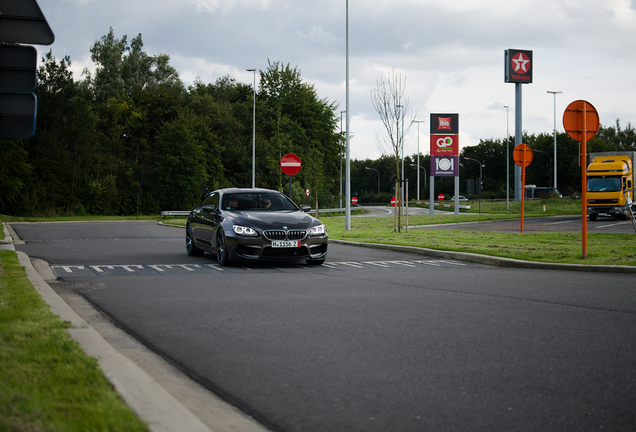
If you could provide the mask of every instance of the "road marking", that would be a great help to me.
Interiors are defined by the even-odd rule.
[[[106,274],[106,270],[114,270],[121,269],[128,273],[135,273],[140,270],[151,269],[159,273],[166,274],[166,270],[181,269],[190,272],[195,272],[207,268],[220,272],[226,269],[217,264],[154,264],[150,265],[130,264],[128,265],[53,265],[52,268],[57,269],[62,269],[65,273],[69,274],[77,272],[81,270],[91,270],[95,273],[101,275]],[[396,266],[415,268],[418,264],[436,267],[442,267],[445,265],[466,266],[466,263],[450,260],[389,260],[385,261],[364,261],[326,262],[321,265],[324,267],[335,270],[347,267],[357,269],[363,269],[367,266],[372,266],[380,268],[388,268]],[[266,269],[288,272],[291,269],[297,269],[306,270],[313,269],[318,267],[303,265],[297,265],[283,268],[279,267],[267,267]],[[251,267],[238,266],[234,268],[240,271],[253,272],[260,269]]]

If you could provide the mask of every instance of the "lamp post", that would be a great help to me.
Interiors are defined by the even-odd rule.
[[[342,209],[342,165],[343,159],[342,148],[343,150],[342,143],[342,138],[341,136],[340,147],[340,154],[339,152],[340,160],[340,175],[339,204],[339,208]],[[340,131],[342,136],[343,127],[342,126],[342,120],[343,122],[342,115],[347,112],[345,111],[341,111],[341,124]]]
[[[379,170],[373,168],[367,167],[364,168],[367,170],[373,170],[377,172],[378,178],[378,196],[380,193],[380,174]]]
[[[507,117],[507,133],[506,137],[507,163],[506,176],[507,180],[506,184],[507,186],[507,190],[506,188],[507,194],[506,193],[507,198],[506,200],[507,206],[507,210],[509,210],[509,182],[510,178],[509,173],[509,135],[509,106],[504,106],[505,109],[506,107]]]
[[[537,152],[545,154],[549,157],[549,167],[552,167],[552,158],[550,154],[546,152],[536,149],[533,148],[532,150],[535,152]],[[548,174],[548,178],[549,180],[549,176]]]
[[[465,160],[466,159],[478,162],[480,165],[479,187],[479,214],[481,214],[481,191],[483,182],[482,177],[482,168],[486,166],[481,162],[479,160],[463,156]]]
[[[427,172],[426,168],[422,166],[414,165],[416,164],[411,164],[411,166],[419,168],[418,171],[419,173],[419,169],[423,169],[425,173],[424,178],[424,187],[426,187],[427,181],[426,183]],[[418,184],[419,182],[419,175],[418,177]],[[418,186],[418,191],[419,189],[419,184]],[[419,198],[418,199],[419,201]]]
[[[412,123],[417,123],[418,127],[418,132],[417,137],[418,135],[417,146],[417,168],[418,166],[417,173],[417,201],[420,202],[420,175],[419,171],[420,163],[420,156],[419,135],[420,137],[419,130],[419,125],[420,123],[424,123],[426,121],[421,121],[413,120]],[[426,183],[426,178],[425,180],[425,185]]]
[[[547,91],[547,93],[553,94],[554,98],[554,188],[557,189],[557,142],[556,119],[556,95],[562,93],[562,91]]]
[[[252,71],[254,76],[253,93],[253,136],[252,157],[252,188],[255,188],[255,75],[256,69],[247,69],[247,71]]]

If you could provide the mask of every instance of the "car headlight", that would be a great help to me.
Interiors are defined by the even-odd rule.
[[[326,229],[324,225],[320,224],[321,225],[314,226],[309,229],[309,235],[312,236],[321,236],[326,234]]]
[[[258,236],[258,234],[253,228],[235,225],[233,227],[233,231],[238,235],[243,236],[247,236],[254,237]]]

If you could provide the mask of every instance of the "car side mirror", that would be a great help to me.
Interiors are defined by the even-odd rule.
[[[202,207],[202,210],[206,212],[211,213],[215,211],[216,209],[215,205],[211,204],[210,204]]]
[[[307,213],[311,210],[311,206],[310,206],[306,204],[301,204],[300,206],[301,210]]]

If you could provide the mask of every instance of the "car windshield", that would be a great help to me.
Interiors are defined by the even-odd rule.
[[[251,211],[296,211],[300,209],[283,194],[271,193],[264,192],[262,193],[230,193],[223,196],[221,208],[224,210]]]
[[[618,191],[621,191],[621,177],[602,177],[598,178],[592,177],[588,177],[587,182],[587,191],[590,192]]]

